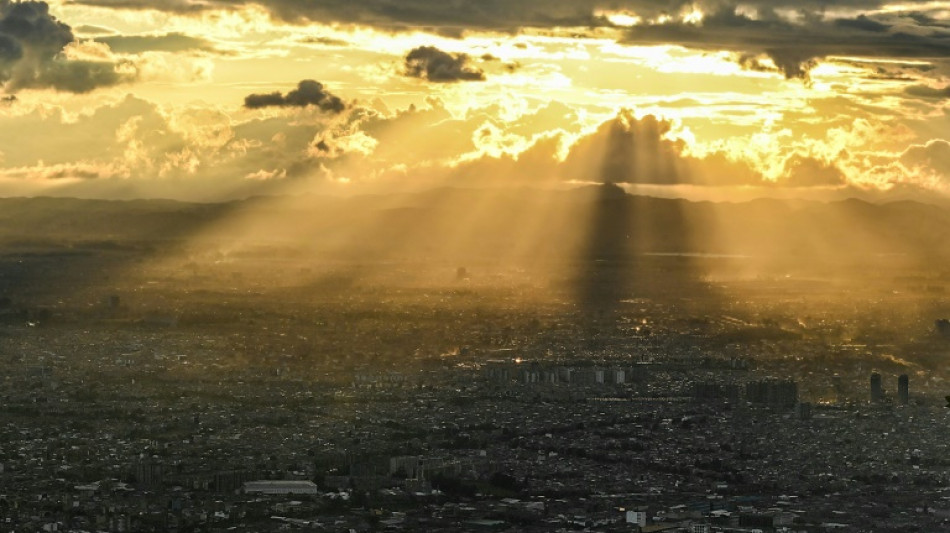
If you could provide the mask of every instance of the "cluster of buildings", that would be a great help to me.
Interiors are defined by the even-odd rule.
[[[877,372],[873,372],[870,377],[870,401],[875,404],[879,404],[887,401],[887,397],[885,391],[881,374]],[[897,379],[897,403],[901,405],[907,405],[909,402],[909,376],[906,374],[901,374]]]
[[[456,348],[418,356],[404,347],[420,344],[419,335],[447,336],[452,313],[425,315],[434,329],[386,316],[371,300],[347,309],[344,321],[323,310],[310,337],[284,334],[294,316],[250,334],[242,326],[222,332],[192,324],[220,317],[187,313],[174,325],[111,324],[115,329],[64,326],[7,331],[0,342],[0,531],[546,531],[795,532],[938,531],[950,528],[949,416],[922,393],[924,382],[915,377],[913,397],[906,372],[897,378],[895,401],[884,391],[890,366],[869,377],[871,363],[840,374],[796,356],[808,347],[804,339],[730,344],[718,351],[705,345],[727,328],[713,319],[682,320],[668,330],[653,322],[632,319],[613,329],[581,327],[569,321],[512,328],[499,318],[480,319]],[[391,351],[404,358],[387,365],[386,337],[363,325],[374,320],[393,322]],[[242,320],[265,320],[253,308],[234,313]],[[314,355],[333,351],[337,344],[348,347],[323,360]],[[864,357],[867,348],[849,344],[848,351]],[[101,304],[112,310],[127,305],[116,299]]]
[[[482,368],[483,376],[491,383],[501,385],[523,384],[528,385],[536,384],[592,386],[621,385],[629,383],[641,383],[647,380],[649,371],[647,365],[605,368],[593,366],[571,366],[542,364],[537,362],[509,361],[495,361],[487,361]]]

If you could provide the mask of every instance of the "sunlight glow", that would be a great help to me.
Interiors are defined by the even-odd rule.
[[[634,13],[627,11],[611,11],[599,10],[594,12],[594,16],[606,18],[611,24],[622,27],[632,27],[642,23],[642,18]]]

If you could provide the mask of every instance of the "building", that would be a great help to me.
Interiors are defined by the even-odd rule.
[[[511,382],[512,376],[510,365],[508,362],[494,361],[489,361],[483,368],[484,375],[492,382],[498,384],[507,384]]]
[[[594,385],[603,384],[605,376],[603,369],[591,368],[589,369],[580,369],[573,373],[571,377],[571,382],[575,384],[588,385]]]
[[[541,382],[541,373],[538,369],[534,368],[524,369],[521,372],[521,379],[522,383],[528,384],[537,383]]]
[[[252,472],[245,470],[232,470],[230,471],[219,471],[214,474],[212,486],[215,491],[219,492],[232,493],[237,490],[242,488],[244,483],[255,478]]]
[[[880,403],[884,401],[884,391],[882,385],[882,378],[880,374],[875,372],[870,375],[870,401],[873,403]]]
[[[647,514],[645,510],[627,510],[626,513],[626,523],[631,524],[635,524],[641,528],[646,526]]]
[[[133,473],[135,485],[140,488],[152,488],[162,486],[164,470],[162,464],[155,463],[148,461],[141,461],[135,463],[133,467]]]
[[[909,401],[909,378],[907,374],[903,374],[898,377],[898,393],[899,403],[902,405],[907,405]]]
[[[434,475],[445,474],[456,476],[475,473],[472,461],[463,459],[453,458],[415,456],[399,456],[390,458],[389,474],[410,479],[431,479]]]
[[[562,383],[571,383],[572,379],[572,369],[567,367],[560,367],[557,369],[558,375],[558,381]]]
[[[624,384],[626,380],[626,374],[625,370],[621,369],[612,369],[607,372],[607,380],[609,384]]]
[[[242,492],[249,494],[276,495],[307,494],[319,494],[318,488],[312,481],[294,480],[262,480],[260,481],[251,481],[243,483]]]
[[[798,395],[797,384],[791,380],[785,380],[770,379],[766,380],[750,382],[746,384],[746,400],[751,403],[756,404],[763,404],[774,407],[793,407],[798,401]]]
[[[740,390],[738,385],[729,383],[720,383],[703,381],[694,383],[692,393],[694,398],[700,402],[721,401],[738,402],[740,395]]]
[[[939,319],[935,321],[935,329],[937,333],[941,336],[946,337],[950,337],[950,320],[946,319]]]
[[[842,376],[836,374],[831,377],[832,388],[835,396],[835,403],[840,404],[844,402],[845,398],[845,393],[844,382]]]
[[[796,407],[796,415],[798,419],[803,420],[808,420],[812,418],[812,404],[809,402],[800,402]]]

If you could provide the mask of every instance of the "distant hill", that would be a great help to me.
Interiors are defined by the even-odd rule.
[[[270,246],[344,259],[494,257],[525,261],[552,258],[602,260],[624,260],[635,254],[711,254],[738,255],[792,262],[827,261],[858,261],[868,257],[892,256],[911,261],[935,261],[950,257],[950,210],[910,201],[876,204],[854,199],[827,203],[768,199],[739,203],[712,203],[629,195],[613,185],[560,191],[525,189],[482,190],[443,188],[414,194],[363,196],[343,198],[323,196],[261,197],[219,204],[204,204],[159,200],[112,201],[53,198],[0,198],[0,245],[5,247],[52,246],[187,246],[236,248]]]

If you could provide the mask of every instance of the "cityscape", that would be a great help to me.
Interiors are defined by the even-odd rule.
[[[803,270],[796,275],[718,278],[716,292],[733,296],[731,301],[684,283],[680,256],[624,259],[656,266],[648,291],[616,277],[609,262],[580,282],[566,283],[577,271],[546,273],[483,263],[460,266],[442,261],[389,263],[382,277],[355,282],[338,273],[316,272],[299,253],[211,254],[154,262],[141,244],[104,247],[97,242],[56,250],[20,245],[4,254],[0,362],[3,366],[2,522],[9,531],[791,531],[935,531],[950,527],[948,382],[944,362],[950,341],[938,307],[938,276],[875,268],[843,281]],[[650,296],[634,297],[591,288],[605,283]],[[702,269],[730,258],[702,258]]]
[[[950,533],[950,0],[0,0],[0,533],[461,532],[548,533]]]

